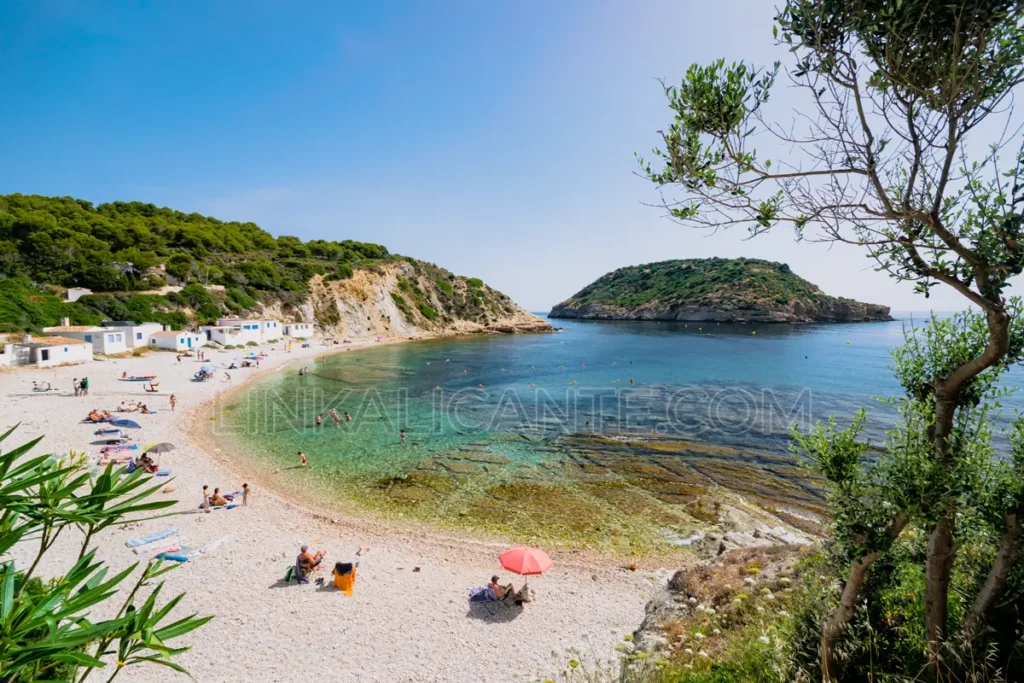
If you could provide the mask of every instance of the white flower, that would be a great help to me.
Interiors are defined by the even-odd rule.
[[[766,600],[775,600],[775,598],[774,594],[769,593],[764,596]]]
[[[780,579],[779,577],[779,582],[783,585],[788,585],[792,582],[789,578],[785,577],[781,577]]]
[[[779,613],[778,613],[780,617],[787,618],[791,615],[785,610],[780,610]]]
[[[688,597],[688,602],[693,605],[698,603],[696,602],[698,602],[696,598],[694,597],[690,597],[689,599]]]
[[[769,645],[770,644],[770,640],[768,636],[764,635],[763,635],[758,638],[759,642],[765,645]]]
[[[683,651],[688,655],[693,655],[693,651],[691,648],[687,648]]]
[[[705,611],[707,608],[702,604],[698,604],[696,607],[696,611],[701,612]]]
[[[710,615],[712,615],[716,614],[716,610],[713,608],[708,607],[710,608],[706,608],[705,612]]]
[[[694,633],[694,638],[698,640],[701,640],[705,638],[704,634],[699,632],[695,632],[697,633]]]
[[[698,652],[698,656],[705,658],[708,658],[709,656],[707,652],[702,650]]]
[[[749,576],[745,578],[744,579],[744,584],[753,586],[756,583],[754,578]]]
[[[714,635],[720,635],[721,632],[720,629],[716,628],[712,631],[713,636]]]

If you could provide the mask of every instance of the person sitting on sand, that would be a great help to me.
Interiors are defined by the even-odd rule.
[[[498,583],[499,579],[498,575],[491,576],[491,581],[488,586],[494,594],[496,600],[502,600],[514,594],[514,589],[512,583],[510,583],[506,586],[502,586]]]
[[[128,374],[126,371],[122,373],[122,379],[124,379],[128,378]]]
[[[225,497],[220,494],[219,488],[215,488],[213,493],[210,497],[210,505],[215,507],[227,505],[228,501]]]
[[[137,461],[137,466],[143,469],[148,473],[152,474],[157,472],[159,468],[147,454],[143,454]]]
[[[325,554],[323,551],[319,551],[314,554],[310,552],[307,545],[302,545],[296,561],[296,576],[299,583],[302,584],[308,583],[308,575],[319,566]]]
[[[143,414],[150,414],[150,412],[147,405],[142,403],[139,403],[139,411]]]

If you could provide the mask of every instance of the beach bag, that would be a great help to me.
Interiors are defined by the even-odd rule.
[[[535,597],[534,591],[527,585],[524,585],[520,590],[517,595],[517,599],[523,601],[521,602],[526,603],[534,601]]]
[[[351,596],[353,591],[356,572],[356,567],[350,563],[342,563],[340,562],[335,564],[334,573],[334,583],[336,588],[341,591],[347,596]]]

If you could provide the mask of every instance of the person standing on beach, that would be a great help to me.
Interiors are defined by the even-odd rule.
[[[222,381],[229,382],[231,381],[231,377],[229,373],[225,372],[224,375],[224,380]]]
[[[172,393],[169,398],[169,401],[172,412],[173,410],[174,412],[175,408],[177,400],[175,394]]]
[[[205,512],[208,513],[210,512],[210,497],[208,491],[208,485],[203,485],[202,489],[203,501],[203,507]]]
[[[89,392],[89,381],[87,377],[83,377],[81,384],[81,392],[83,396],[87,396]]]
[[[247,507],[247,501],[249,493],[249,486],[247,483],[243,483],[242,492],[242,505]]]
[[[405,429],[401,429],[400,432],[400,441],[403,445],[404,444],[406,440],[406,433]]]
[[[303,467],[307,466],[307,461],[308,463],[307,457],[305,453],[301,451],[297,451],[300,458],[301,464],[302,468]]]
[[[78,378],[74,378],[73,383],[74,396],[79,398],[80,394],[80,384]]]

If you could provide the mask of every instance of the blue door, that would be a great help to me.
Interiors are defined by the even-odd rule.
[[[188,348],[191,348],[192,346],[192,341],[191,337],[187,337],[187,344]]]

